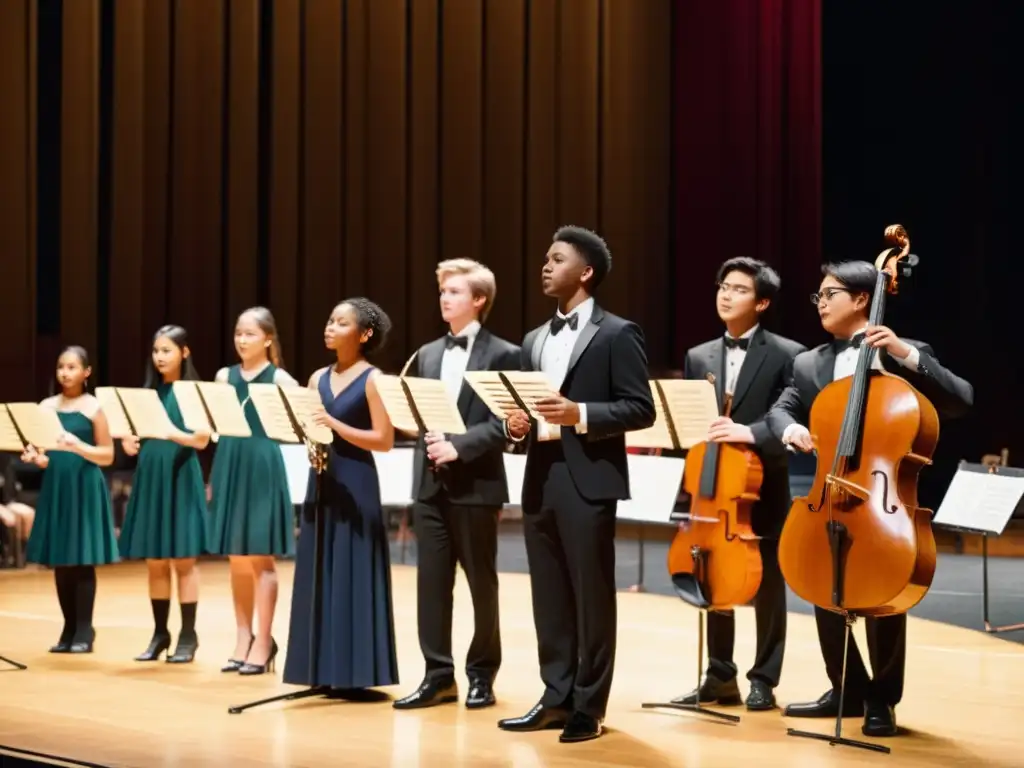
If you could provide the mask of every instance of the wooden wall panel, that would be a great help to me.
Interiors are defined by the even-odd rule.
[[[261,162],[270,164],[268,198],[269,238],[268,252],[269,259],[268,304],[276,318],[286,367],[290,368],[298,353],[298,261],[300,242],[300,173],[302,158],[300,133],[302,94],[302,33],[301,0],[273,0],[271,50],[263,53],[272,57],[271,64],[269,139],[269,157],[260,157]],[[232,318],[228,331],[235,325]]]
[[[395,371],[420,344],[442,333],[434,272],[439,259],[466,255],[486,262],[498,277],[498,300],[488,325],[513,342],[552,313],[554,304],[540,293],[540,267],[554,231],[567,222],[597,228],[608,240],[617,262],[600,300],[646,326],[652,361],[666,357],[668,226],[670,0],[186,0],[85,0],[63,3],[63,32],[47,17],[45,44],[61,40],[63,82],[49,77],[44,96],[62,108],[36,121],[32,106],[39,93],[31,55],[41,37],[31,21],[37,0],[0,2],[0,42],[11,55],[0,77],[0,97],[9,108],[0,124],[0,233],[5,283],[27,287],[11,300],[17,338],[0,347],[0,372],[19,369],[51,371],[53,350],[62,335],[110,350],[106,368],[118,383],[136,383],[154,329],[171,321],[188,327],[199,372],[207,376],[235,359],[231,334],[236,315],[250,305],[266,304],[277,320],[287,368],[301,379],[326,360],[320,330],[335,301],[365,294],[383,306],[395,326],[379,365]],[[36,123],[60,136],[59,147],[45,147],[46,189],[34,189]],[[57,275],[48,294],[32,285],[37,258]],[[60,231],[60,249],[42,237]]]
[[[100,0],[63,3],[61,145],[60,263],[61,267],[61,343],[83,345],[94,358],[97,351],[97,249],[99,102],[98,92],[100,47],[99,28]]]
[[[4,113],[0,123],[0,284],[3,288],[4,343],[0,345],[0,377],[12,398],[34,398],[33,383],[35,323],[35,235],[33,210],[35,165],[34,140],[35,123],[32,97],[35,68],[31,29],[35,12],[34,0],[10,0],[0,4],[0,49],[5,53],[4,66],[0,67],[0,104]]]
[[[299,308],[301,318],[299,344],[301,359],[315,361],[312,367],[326,358],[323,342],[323,330],[331,309],[340,298],[342,287],[342,218],[340,211],[344,180],[340,139],[343,134],[343,6],[334,0],[305,0],[305,18],[303,144],[303,223],[300,262],[303,266],[301,279],[302,291]],[[304,376],[312,372],[302,369]]]
[[[257,254],[259,235],[258,207],[259,203],[259,115],[260,81],[259,76],[260,0],[230,0],[227,7],[227,90],[225,96],[224,128],[225,144],[222,150],[226,160],[222,253],[225,260],[224,291],[219,322],[221,326],[232,326],[240,312],[257,304]],[[223,358],[230,357],[231,349],[225,340],[221,345]],[[222,362],[210,361],[219,367]]]
[[[146,262],[146,176],[147,148],[146,144],[145,49],[146,13],[145,0],[124,0],[116,5],[117,22],[114,28],[113,54],[114,60],[111,140],[113,149],[110,161],[111,187],[110,218],[109,322],[107,331],[108,373],[111,381],[127,383],[142,376],[146,349],[155,327],[146,327],[141,321],[150,298],[144,290],[144,266]]]

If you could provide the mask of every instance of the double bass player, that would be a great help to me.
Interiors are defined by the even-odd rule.
[[[811,298],[818,311],[822,326],[834,339],[794,358],[792,380],[766,417],[772,433],[792,448],[806,452],[815,450],[814,439],[807,427],[814,398],[831,382],[853,375],[862,343],[874,349],[870,366],[903,378],[933,404],[941,418],[957,417],[968,411],[973,403],[973,386],[943,367],[928,344],[899,337],[885,325],[869,326],[869,314],[878,274],[876,266],[860,260],[825,265],[819,289]],[[862,732],[869,736],[896,736],[895,707],[902,698],[906,649],[906,613],[865,620],[873,676],[869,676],[855,642],[851,636],[845,682],[844,717],[864,717]],[[846,624],[842,614],[816,607],[815,612],[819,641],[832,688],[815,701],[788,705],[783,713],[788,717],[835,718],[839,713],[839,690],[842,683]]]

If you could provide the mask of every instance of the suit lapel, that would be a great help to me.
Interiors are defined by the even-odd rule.
[[[423,350],[420,369],[423,378],[441,379],[441,374],[442,358],[445,347],[445,343],[443,337],[426,346]]]
[[[819,392],[826,386],[832,382],[834,377],[835,355],[835,349],[830,343],[820,349],[815,364],[815,369],[814,374],[816,387]]]
[[[732,409],[735,409],[748,391],[760,368],[767,357],[768,347],[763,329],[758,329],[752,338],[736,381],[735,391],[733,394]]]
[[[487,331],[481,328],[474,340],[465,371],[487,370],[488,351],[490,335]],[[473,393],[472,387],[467,382],[463,381],[460,388],[457,403],[458,408],[462,416],[466,418]]]
[[[532,370],[537,371],[541,371],[541,355],[544,344],[550,332],[550,323],[546,322],[535,331],[532,345],[530,350],[531,356]]]
[[[573,347],[566,373],[566,380],[593,339],[600,329],[600,324],[603,319],[604,314],[600,307],[595,304],[589,321],[581,331]]]
[[[716,343],[712,345],[709,353],[706,359],[706,371],[704,377],[709,373],[714,375],[714,386],[716,394],[716,398],[720,408],[724,403],[725,368],[724,363],[725,359],[724,340],[719,339]]]

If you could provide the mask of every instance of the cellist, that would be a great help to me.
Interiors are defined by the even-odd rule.
[[[810,299],[817,308],[822,326],[835,339],[795,357],[792,380],[766,417],[771,431],[787,445],[804,452],[814,451],[813,438],[807,428],[811,408],[817,394],[832,381],[853,375],[856,368],[859,348],[863,343],[874,349],[871,367],[902,377],[933,404],[942,419],[963,415],[973,404],[973,386],[941,365],[929,344],[900,337],[886,326],[869,327],[868,320],[877,274],[875,266],[862,260],[823,265],[819,290]],[[843,717],[864,717],[862,732],[871,737],[895,736],[897,732],[894,708],[902,698],[906,647],[906,613],[878,618],[865,617],[870,659],[875,677],[869,677],[853,637],[850,638]],[[815,701],[787,705],[784,716],[812,718],[836,718],[838,711],[846,628],[843,615],[817,607],[815,612],[819,641],[832,689]]]
[[[782,285],[778,273],[763,262],[749,257],[736,257],[723,262],[717,273],[716,311],[725,327],[725,334],[689,349],[684,360],[684,379],[702,379],[713,373],[720,403],[731,394],[731,418],[722,417],[712,424],[708,437],[709,441],[752,444],[764,467],[760,501],[756,503],[751,514],[754,532],[763,538],[759,546],[763,567],[760,588],[753,602],[757,628],[755,660],[747,675],[750,685],[746,705],[749,710],[767,710],[775,707],[774,689],[778,684],[783,661],[786,633],[786,588],[777,557],[778,536],[791,503],[789,487],[787,454],[779,439],[771,434],[763,418],[787,384],[794,356],[806,349],[801,344],[761,328],[761,317],[775,299]],[[733,655],[736,622],[732,611],[707,613],[708,670],[699,694],[701,703],[737,704],[741,701]],[[674,703],[695,704],[697,690],[675,699]]]

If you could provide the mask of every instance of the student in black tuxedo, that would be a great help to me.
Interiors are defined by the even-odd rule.
[[[719,402],[724,403],[726,393],[732,395],[731,418],[722,417],[712,424],[708,440],[752,445],[761,460],[764,470],[759,502],[754,505],[751,518],[755,534],[764,537],[759,544],[763,568],[760,588],[753,601],[757,629],[755,662],[746,675],[751,687],[745,704],[751,711],[775,708],[774,688],[778,685],[784,656],[786,633],[786,586],[778,563],[778,537],[791,504],[787,453],[780,440],[769,431],[764,417],[789,381],[793,358],[806,348],[796,342],[762,329],[760,319],[778,293],[781,283],[778,274],[763,262],[743,256],[727,260],[718,271],[716,309],[727,333],[688,350],[684,364],[684,379],[703,379],[713,373]],[[701,703],[738,704],[741,699],[736,679],[738,670],[734,662],[735,622],[733,611],[708,612],[707,627],[709,667],[700,691]],[[698,698],[696,690],[673,701],[692,705]]]
[[[509,498],[503,456],[508,441],[502,425],[462,378],[467,370],[518,370],[521,349],[482,328],[496,297],[496,280],[491,270],[473,260],[460,258],[439,263],[437,270],[442,318],[450,325],[448,334],[419,348],[415,376],[443,380],[451,398],[456,401],[468,432],[461,435],[427,434],[415,452],[414,479],[414,524],[418,542],[417,590],[419,643],[426,663],[426,675],[416,691],[392,704],[397,709],[423,708],[459,700],[452,651],[453,592],[457,565],[461,564],[467,578],[474,606],[475,633],[466,658],[466,671],[470,687],[465,706],[477,709],[494,705],[493,682],[501,662],[501,650],[496,562],[498,515]]]
[[[522,352],[524,370],[543,370],[559,394],[537,404],[547,428],[558,431],[560,439],[541,441],[534,426],[529,442],[522,498],[524,527],[544,695],[527,715],[499,721],[499,727],[513,732],[562,727],[561,742],[580,741],[600,737],[613,675],[616,636],[615,531],[617,500],[629,498],[629,482],[624,433],[653,425],[656,412],[649,385],[644,338],[638,326],[601,309],[592,296],[611,268],[611,256],[605,242],[591,231],[576,227],[564,227],[556,232],[542,270],[543,293],[558,300],[558,310],[554,318],[525,335]],[[510,439],[521,442],[531,431],[531,424],[521,412],[504,422]]]
[[[770,430],[786,444],[807,453],[814,449],[812,438],[807,428],[811,407],[818,393],[834,380],[854,374],[860,345],[865,344],[876,349],[871,365],[905,379],[933,403],[942,419],[965,414],[973,404],[973,386],[940,365],[930,345],[899,337],[886,326],[869,327],[868,320],[877,271],[869,262],[856,261],[825,265],[819,291],[811,297],[818,310],[823,328],[834,336],[834,340],[795,357],[792,381],[766,416]],[[864,716],[863,733],[870,736],[895,736],[897,731],[894,709],[902,698],[906,649],[906,614],[865,620],[873,677],[869,677],[853,636],[850,640],[843,717]],[[834,718],[838,712],[846,623],[841,614],[816,607],[815,612],[820,643],[832,689],[813,702],[788,705],[785,716]]]

